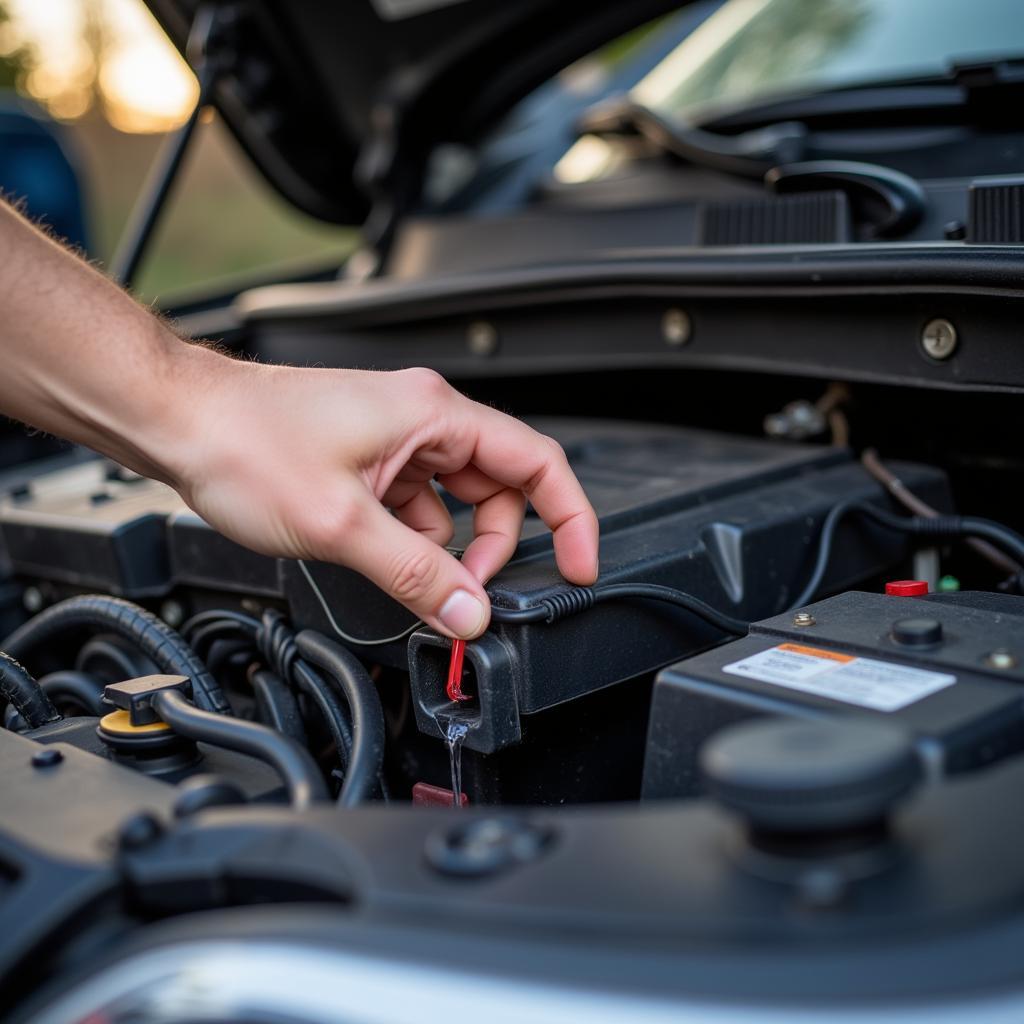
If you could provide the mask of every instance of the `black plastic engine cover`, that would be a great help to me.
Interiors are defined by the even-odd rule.
[[[906,597],[847,592],[808,607],[813,623],[798,627],[789,613],[754,625],[748,637],[693,657],[660,672],[653,691],[642,795],[653,798],[690,797],[702,792],[696,753],[711,734],[734,722],[759,715],[807,717],[842,714],[895,720],[915,736],[920,755],[933,774],[954,774],[978,769],[1024,750],[1024,667],[1020,639],[1024,632],[1024,598],[986,593]]]

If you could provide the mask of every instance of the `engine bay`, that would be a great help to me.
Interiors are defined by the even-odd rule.
[[[464,650],[454,683],[452,646],[358,575],[338,566],[257,556],[215,533],[168,488],[83,451],[60,451],[5,470],[0,532],[9,574],[3,595],[5,724],[0,751],[6,774],[0,952],[9,1000],[45,991],[53,1021],[101,1004],[117,1021],[155,1005],[135,987],[117,1003],[80,1001],[76,970],[106,978],[126,956],[138,979],[155,951],[252,927],[287,944],[357,917],[359,950],[380,939],[396,950],[426,929],[452,943],[478,941],[473,956],[486,963],[494,926],[535,966],[551,941],[562,959],[601,914],[596,940],[652,942],[651,966],[682,941],[719,963],[704,979],[669,971],[691,999],[764,938],[833,958],[818,987],[824,999],[855,990],[863,959],[911,955],[891,934],[895,915],[910,932],[977,942],[967,922],[982,908],[1004,906],[1018,874],[1001,859],[966,881],[959,867],[987,856],[1024,749],[1021,703],[1019,535],[992,519],[956,515],[963,476],[920,460],[887,460],[847,445],[849,392],[830,387],[819,402],[796,401],[765,417],[766,437],[642,421],[545,416],[530,421],[562,443],[601,520],[602,568],[594,588],[569,587],[555,571],[549,532],[529,511],[515,557],[490,584],[492,627]],[[745,975],[754,998],[808,997],[806,978],[787,959],[769,985],[758,970]],[[457,555],[472,534],[471,509],[442,494],[457,526],[451,549]],[[934,988],[930,971],[908,966],[895,990],[907,995]],[[171,971],[183,980],[212,962],[204,953]],[[821,942],[830,933],[858,946],[858,958]],[[966,959],[947,984],[964,986],[978,962]],[[977,824],[967,837],[955,824],[966,806]],[[586,970],[598,969],[603,954],[591,948]],[[331,931],[334,953],[350,942]]]

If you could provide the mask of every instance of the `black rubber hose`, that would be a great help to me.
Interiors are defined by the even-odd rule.
[[[295,695],[275,673],[262,669],[253,673],[251,677],[253,692],[260,719],[270,727],[306,747],[307,739],[302,721],[301,712]]]
[[[343,773],[351,760],[352,730],[348,713],[330,685],[310,666],[299,658],[294,631],[280,611],[267,610],[263,614],[257,637],[257,644],[268,666],[281,678],[292,683],[308,696],[318,708],[332,737]]]
[[[297,635],[296,644],[301,657],[325,672],[340,685],[350,709],[352,720],[352,752],[338,801],[339,806],[352,807],[370,798],[378,791],[385,746],[385,724],[382,706],[374,683],[358,659],[347,649],[311,630],[305,630]]]
[[[157,671],[151,660],[127,644],[119,637],[99,634],[86,641],[79,650],[75,659],[74,669],[106,681],[115,682],[151,674]]]
[[[316,706],[324,720],[336,749],[341,771],[344,775],[351,760],[353,743],[352,726],[348,712],[332,686],[325,680],[309,665],[297,658],[292,666],[291,679],[301,692],[305,693]]]
[[[154,662],[160,671],[170,674],[189,676],[198,706],[221,714],[229,712],[230,708],[217,682],[180,635],[151,613],[140,607],[122,599],[98,595],[87,595],[67,599],[51,606],[17,629],[0,646],[14,658],[28,660],[29,656],[61,635],[78,628],[89,628],[117,634],[131,642]]]
[[[87,714],[100,717],[112,708],[103,704],[103,683],[86,673],[74,670],[64,670],[53,672],[39,679],[39,684],[46,695],[56,704],[70,702],[84,709]]]
[[[197,657],[206,660],[210,651],[218,641],[244,639],[255,645],[255,633],[249,630],[244,626],[232,620],[223,620],[218,622],[208,623],[195,630],[187,641]]]
[[[327,788],[311,755],[295,741],[265,726],[224,715],[219,715],[197,708],[178,691],[164,690],[154,696],[152,705],[158,716],[178,734],[193,740],[250,755],[273,767],[280,775],[286,784],[292,806],[296,809],[305,809],[315,802],[328,800]]]
[[[194,632],[201,627],[215,623],[233,622],[248,631],[254,636],[260,625],[259,620],[244,613],[225,609],[214,609],[198,613],[186,621],[182,626],[180,632],[190,643],[194,643]]]
[[[60,720],[62,716],[36,680],[9,654],[0,652],[0,699],[9,704],[19,713],[29,728],[36,728],[50,722]]]
[[[543,599],[536,605],[520,609],[508,609],[492,605],[491,618],[496,623],[519,625],[537,623],[551,623],[586,610],[599,603],[629,598],[636,598],[661,601],[681,608],[702,619],[721,631],[738,636],[745,636],[749,629],[749,623],[721,612],[697,598],[677,589],[654,584],[634,583],[601,585],[593,588],[579,587],[560,592]]]

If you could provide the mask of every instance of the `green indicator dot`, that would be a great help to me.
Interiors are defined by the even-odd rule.
[[[944,575],[938,582],[938,591],[942,593],[948,593],[960,591],[960,582],[958,578],[952,575]]]

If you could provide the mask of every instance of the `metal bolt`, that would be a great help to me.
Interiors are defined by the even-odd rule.
[[[52,747],[48,747],[34,753],[31,758],[31,765],[35,768],[44,768],[56,766],[62,762],[64,757],[60,750]]]
[[[467,340],[470,351],[475,355],[484,357],[493,355],[497,351],[499,339],[496,328],[491,324],[485,321],[477,321],[470,324],[467,330]]]
[[[663,338],[670,347],[681,347],[687,344],[691,336],[692,327],[690,318],[686,312],[678,308],[670,308],[664,314],[661,325]]]
[[[184,610],[181,604],[175,600],[171,599],[163,602],[160,608],[160,616],[166,624],[173,628],[177,628],[184,620]]]
[[[25,588],[22,597],[22,604],[29,613],[34,614],[41,610],[44,604],[44,597],[40,589],[34,586],[29,586]]]
[[[1018,664],[1018,659],[1013,653],[1005,649],[996,649],[989,653],[983,661],[989,667],[1000,670],[1007,670],[1015,668]]]
[[[936,360],[944,360],[952,356],[958,345],[958,334],[956,328],[949,320],[942,318],[936,318],[929,321],[923,328],[920,341],[924,353],[929,357]]]
[[[814,616],[807,612],[797,612],[793,617],[793,625],[799,627],[807,627],[816,625],[816,620]]]
[[[121,826],[118,833],[118,844],[122,850],[136,850],[148,845],[160,837],[164,831],[164,827],[154,814],[148,811],[142,811],[128,818]]]

